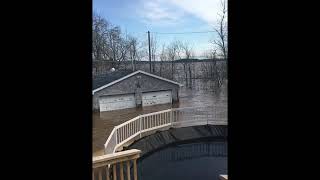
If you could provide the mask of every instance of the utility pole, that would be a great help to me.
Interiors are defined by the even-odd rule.
[[[149,67],[150,70],[150,74],[151,72],[151,53],[150,40],[150,31],[146,32],[148,33],[148,39],[149,53],[149,65],[150,69]]]

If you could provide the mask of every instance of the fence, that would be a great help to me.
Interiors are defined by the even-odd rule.
[[[105,154],[115,153],[119,149],[124,145],[139,136],[141,137],[146,132],[159,129],[174,127],[172,128],[180,127],[184,127],[209,124],[216,125],[227,125],[227,106],[215,106],[213,107],[197,107],[175,108],[152,113],[141,115],[134,118],[126,122],[115,127],[112,131],[107,140],[105,144]]]

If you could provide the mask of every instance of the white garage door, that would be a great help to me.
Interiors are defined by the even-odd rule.
[[[172,101],[172,96],[171,91],[157,91],[159,92],[154,92],[142,93],[142,105],[145,106],[149,106],[158,104],[162,104],[171,103]]]
[[[135,99],[133,94],[129,94],[127,95],[121,95],[107,96],[103,96],[99,98],[100,111],[108,111],[117,110],[121,109],[132,108],[136,107]]]

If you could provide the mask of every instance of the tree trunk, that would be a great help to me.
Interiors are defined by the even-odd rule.
[[[192,87],[192,73],[191,68],[189,63],[189,85],[191,89]]]

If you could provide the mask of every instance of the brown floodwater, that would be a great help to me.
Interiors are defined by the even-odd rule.
[[[193,88],[191,89],[184,87],[180,88],[179,95],[179,102],[172,105],[171,104],[159,105],[152,106],[141,108],[133,108],[129,109],[112,111],[108,112],[93,112],[93,142],[92,146],[93,150],[93,156],[103,155],[104,151],[104,144],[106,141],[114,126],[118,125],[139,115],[163,110],[168,109],[174,107],[194,107],[223,106],[227,107],[227,82],[221,88],[215,88],[212,81],[198,79],[193,81]]]

